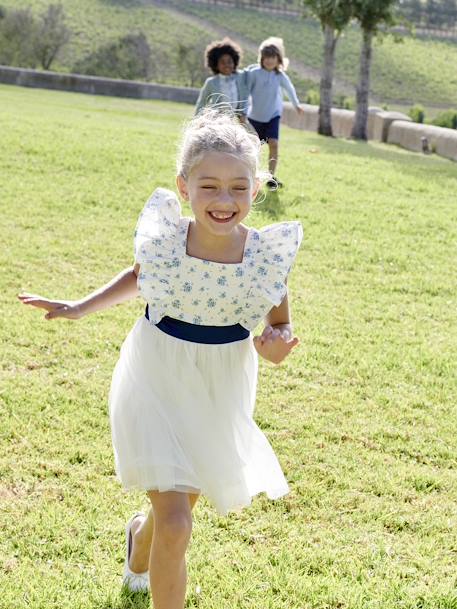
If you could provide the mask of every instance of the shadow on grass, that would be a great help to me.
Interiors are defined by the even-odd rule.
[[[260,198],[258,202],[256,202],[255,207],[256,211],[260,212],[264,214],[273,220],[276,220],[284,216],[285,208],[281,201],[278,191],[264,191],[265,198]]]
[[[124,587],[121,590],[117,598],[110,597],[100,603],[95,604],[91,609],[150,609],[151,605],[150,596],[148,592],[132,592]]]
[[[348,155],[361,158],[370,158],[388,162],[396,165],[400,165],[411,174],[417,174],[422,176],[424,169],[434,171],[441,171],[448,168],[450,172],[455,172],[456,168],[456,164],[449,159],[435,155],[428,156],[408,150],[392,144],[383,144],[371,141],[367,142],[362,142],[346,138],[340,138],[326,137],[313,134],[311,137],[307,137],[307,145],[313,146],[313,152],[320,151],[333,155]]]

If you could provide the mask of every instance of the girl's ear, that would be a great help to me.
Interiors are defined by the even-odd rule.
[[[179,175],[176,178],[176,180],[177,188],[183,200],[189,200],[189,196],[188,191],[187,184],[183,176]]]
[[[259,178],[255,178],[254,184],[252,192],[252,201],[254,201],[261,187],[261,181]]]

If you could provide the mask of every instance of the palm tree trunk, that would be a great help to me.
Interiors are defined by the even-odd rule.
[[[367,140],[368,105],[369,99],[370,77],[370,72],[372,53],[372,46],[373,32],[370,30],[363,30],[363,38],[361,50],[360,61],[359,82],[357,86],[356,100],[357,104],[353,128],[351,133],[352,137],[362,140]]]
[[[318,133],[328,136],[332,136],[331,112],[332,102],[332,89],[335,53],[335,49],[338,38],[333,28],[329,25],[325,25],[324,30],[324,62],[320,84],[320,97],[319,114]]]

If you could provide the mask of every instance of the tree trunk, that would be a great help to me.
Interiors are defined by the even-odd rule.
[[[332,89],[334,65],[335,49],[338,38],[333,28],[325,24],[324,31],[324,62],[320,84],[320,97],[319,114],[318,133],[327,136],[332,136],[331,112],[332,102]]]
[[[364,30],[361,50],[360,61],[359,82],[357,86],[356,99],[357,104],[353,128],[352,129],[351,136],[356,139],[367,140],[368,105],[369,99],[370,77],[370,72],[372,52],[373,31]]]

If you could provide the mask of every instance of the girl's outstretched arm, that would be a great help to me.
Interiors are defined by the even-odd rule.
[[[266,318],[266,325],[261,335],[254,337],[254,345],[259,355],[275,364],[279,364],[299,342],[298,338],[293,336],[292,328],[290,320],[290,314],[287,293],[279,307],[273,307]]]
[[[108,283],[80,300],[73,301],[59,300],[50,300],[37,295],[26,293],[19,294],[18,299],[25,304],[47,310],[45,317],[47,320],[60,317],[71,319],[79,319],[86,315],[121,303],[134,297],[138,294],[137,287],[137,276],[139,268],[138,264],[124,270],[115,277]]]

